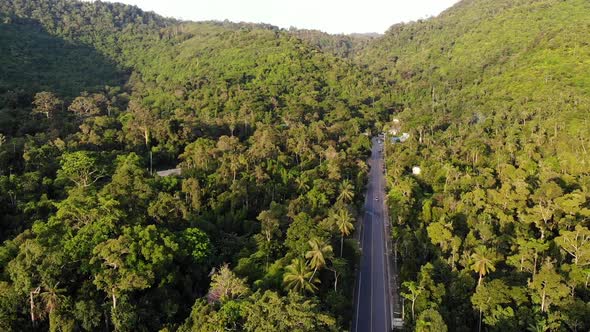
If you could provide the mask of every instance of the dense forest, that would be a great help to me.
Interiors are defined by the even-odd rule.
[[[235,330],[258,331],[296,330],[300,331],[349,329],[357,245],[350,238],[361,201],[371,140],[364,134],[391,109],[391,95],[384,95],[382,82],[353,64],[274,26],[215,22],[178,22],[122,4],[60,0],[10,1],[1,2],[0,47],[0,240],[0,329],[6,331],[40,330],[201,331]],[[158,177],[155,171],[176,167],[183,169],[181,177]]]
[[[412,138],[404,144],[389,144],[387,152],[390,216],[399,259],[407,323],[421,331],[537,331],[590,331],[590,153],[590,79],[590,46],[586,37],[590,27],[590,2],[582,0],[464,0],[434,19],[394,26],[357,59],[392,85],[403,111],[395,115]],[[421,175],[412,175],[413,166],[421,167]]]
[[[386,139],[388,202],[408,331],[590,331],[590,109],[590,44],[590,3],[585,0],[464,0],[435,18],[391,27],[384,36],[334,36],[311,30],[282,29],[264,24],[176,21],[123,4],[66,0],[3,0],[0,7],[0,331],[349,331],[359,249],[352,235],[362,210],[372,134],[391,128],[397,118],[411,139],[400,145]],[[157,171],[180,167],[180,176],[158,176]],[[422,168],[421,175],[412,175],[414,165]]]

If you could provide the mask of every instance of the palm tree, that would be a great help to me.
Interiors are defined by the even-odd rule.
[[[302,175],[295,179],[295,181],[298,192],[301,193],[307,192],[309,189],[308,180],[306,176]]]
[[[342,257],[343,251],[343,238],[349,235],[354,230],[353,219],[351,215],[347,209],[341,209],[333,215],[334,221],[341,235],[340,257]]]
[[[315,275],[317,271],[326,265],[326,258],[330,258],[333,253],[333,247],[323,240],[318,240],[316,237],[308,242],[311,248],[306,254],[305,256],[309,261],[309,265],[314,269],[312,275],[309,280],[311,282]]]
[[[359,160],[356,161],[357,166],[359,170],[362,174],[364,174],[368,173],[369,168],[365,161],[359,159]]]
[[[55,285],[51,286],[46,286],[44,291],[40,293],[41,298],[45,305],[45,308],[48,314],[51,314],[54,310],[58,308],[60,302],[63,300],[64,296],[61,294],[65,292],[65,289],[58,288],[59,283],[58,281]]]
[[[490,250],[484,246],[479,246],[471,256],[473,263],[471,267],[475,272],[479,274],[478,286],[482,283],[483,277],[491,271],[491,272],[495,271],[494,263],[496,255],[494,251]]]
[[[40,296],[45,308],[44,309],[49,317],[49,322],[50,326],[53,326],[55,322],[53,321],[57,318],[53,314],[59,307],[63,303],[66,298],[63,294],[66,290],[62,288],[58,288],[59,282],[54,285],[47,285],[43,287],[44,291],[40,292]]]
[[[303,259],[297,258],[292,260],[291,264],[286,267],[286,270],[283,276],[283,282],[286,288],[302,293],[306,291],[312,293],[316,291],[318,287],[314,284],[321,281],[316,277],[314,277],[312,271],[309,270]]]
[[[337,199],[339,202],[350,203],[354,197],[354,187],[349,180],[345,179],[340,185],[340,193]]]

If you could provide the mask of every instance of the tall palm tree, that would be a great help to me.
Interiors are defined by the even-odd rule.
[[[360,173],[364,174],[368,173],[369,168],[365,161],[359,159],[359,160],[356,161],[357,166],[360,172]]]
[[[484,276],[490,272],[495,271],[495,262],[496,256],[495,252],[491,250],[484,246],[479,246],[471,256],[473,263],[471,267],[475,272],[479,274],[478,286],[481,285]]]
[[[332,246],[328,244],[325,240],[318,240],[316,237],[308,242],[310,246],[310,250],[306,253],[305,257],[309,260],[309,265],[314,269],[312,275],[309,280],[311,282],[315,275],[317,271],[326,265],[326,259],[331,258],[333,254],[333,250]]]
[[[340,193],[337,199],[339,202],[350,203],[354,197],[354,187],[351,182],[347,179],[345,179],[340,185]]]
[[[46,310],[50,315],[56,308],[57,310],[59,303],[63,297],[61,294],[66,290],[58,288],[59,282],[53,286],[45,287],[45,291],[41,292],[40,295],[45,304]]]
[[[304,259],[297,258],[292,260],[291,264],[286,267],[286,270],[283,276],[283,282],[286,288],[302,293],[306,291],[312,293],[316,291],[318,287],[314,284],[321,282],[318,278],[313,276],[313,274],[306,265]]]
[[[333,216],[334,221],[341,235],[340,257],[342,257],[343,251],[343,238],[349,235],[354,229],[353,218],[347,209],[339,209]]]
[[[40,292],[41,301],[43,302],[45,311],[49,316],[50,326],[54,324],[55,316],[54,318],[53,312],[59,308],[59,307],[64,301],[66,297],[64,294],[66,290],[62,288],[58,288],[59,282],[54,285],[44,285],[44,291]]]

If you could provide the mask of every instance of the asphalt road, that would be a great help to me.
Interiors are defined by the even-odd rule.
[[[357,332],[377,332],[390,331],[392,315],[390,304],[390,288],[388,259],[386,255],[384,212],[385,207],[383,203],[385,192],[381,147],[377,140],[373,139],[372,155],[369,161],[370,171],[365,206],[365,214],[361,224],[360,242],[362,253],[358,277],[356,285],[355,304],[352,331]]]

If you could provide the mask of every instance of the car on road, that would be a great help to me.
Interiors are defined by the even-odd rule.
[[[380,199],[377,197],[375,197],[375,200],[378,201]]]

